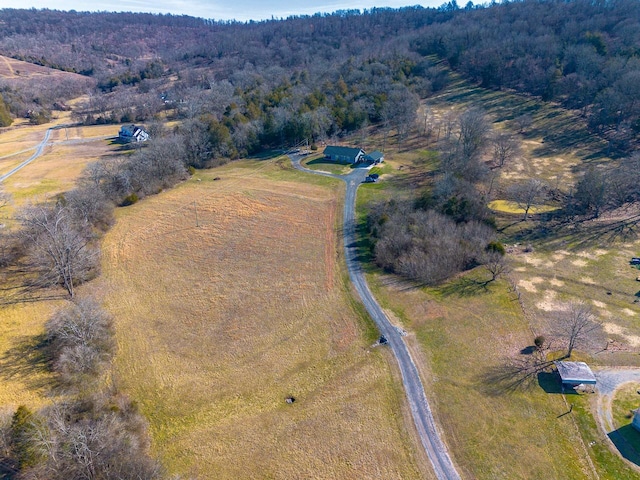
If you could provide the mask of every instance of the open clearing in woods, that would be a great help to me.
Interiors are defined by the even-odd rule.
[[[117,384],[138,402],[150,423],[154,451],[173,472],[210,478],[429,478],[422,455],[411,441],[410,417],[404,413],[402,385],[389,366],[390,356],[384,348],[370,349],[376,335],[345,289],[345,276],[337,261],[341,246],[336,244],[341,186],[336,180],[311,178],[290,170],[287,161],[238,162],[203,173],[172,190],[118,211],[118,222],[104,240],[102,277],[88,287],[103,292],[107,308],[115,315],[119,349],[115,366]],[[296,397],[293,405],[285,402],[286,396]]]
[[[73,78],[78,78],[86,81],[86,77],[74,73],[66,72],[43,66],[0,55],[0,77],[4,79],[9,79],[23,81],[39,77],[44,77],[53,81],[58,81]]]

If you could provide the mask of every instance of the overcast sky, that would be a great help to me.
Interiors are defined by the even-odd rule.
[[[226,20],[235,19],[240,21],[269,19],[273,17],[282,18],[297,14],[311,14],[319,12],[331,12],[342,9],[362,9],[374,7],[391,7],[395,8],[410,5],[418,5],[435,7],[441,5],[446,0],[428,0],[424,1],[400,0],[303,0],[299,1],[287,0],[137,0],[0,0],[0,7],[9,8],[44,8],[61,10],[92,11],[122,11],[181,14],[218,20]]]

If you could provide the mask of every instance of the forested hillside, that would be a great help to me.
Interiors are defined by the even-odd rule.
[[[218,157],[232,158],[267,147],[341,135],[374,123],[402,131],[414,120],[412,113],[419,100],[446,86],[448,67],[486,88],[508,89],[554,101],[581,112],[594,132],[605,136],[616,149],[627,150],[633,147],[640,131],[640,4],[632,0],[593,2],[580,0],[569,2],[529,1],[459,8],[453,1],[436,10],[417,7],[352,11],[251,23],[215,22],[183,16],[119,13],[90,13],[5,9],[0,12],[0,54],[92,77],[98,82],[95,93],[79,112],[78,118],[86,123],[150,121],[166,111],[182,119],[197,119],[195,129],[206,133],[211,146],[203,149]],[[34,106],[53,109],[53,95],[23,95],[6,80],[0,83],[0,91],[15,116]],[[58,97],[76,96],[79,89],[69,87],[69,92],[56,91]]]

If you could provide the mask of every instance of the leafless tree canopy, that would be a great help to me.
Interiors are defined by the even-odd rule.
[[[530,179],[526,181],[517,183],[513,185],[508,189],[507,194],[508,198],[516,203],[520,208],[524,210],[523,220],[527,220],[531,207],[539,203],[544,202],[547,196],[547,187],[545,183],[537,179]]]
[[[81,479],[106,480],[118,479],[125,480],[152,480],[164,478],[164,473],[159,464],[149,457],[146,436],[146,424],[133,405],[124,397],[109,397],[94,396],[79,402],[57,403],[30,417],[30,426],[21,432],[20,446],[28,449],[31,455],[29,463],[20,465],[20,470],[16,478],[23,480],[58,480]],[[11,448],[5,462],[10,461],[16,450]]]
[[[113,329],[111,317],[91,298],[85,298],[73,302],[53,315],[46,324],[47,340],[53,368],[59,373],[66,384],[91,383],[92,379],[96,381],[100,379],[99,373],[104,370],[104,365],[108,363],[114,350]]]
[[[442,168],[445,173],[453,174],[469,182],[479,182],[486,174],[488,169],[482,158],[483,153],[488,145],[490,126],[485,114],[479,109],[471,108],[462,113],[457,120],[457,135],[449,135],[449,140],[445,140],[442,155]]]
[[[381,267],[415,280],[429,284],[439,283],[453,274],[476,265],[481,264],[484,258],[486,246],[493,234],[490,228],[475,220],[458,224],[451,218],[433,211],[417,210],[406,204],[390,204],[382,207],[370,218],[373,231],[377,239],[375,250],[376,261]]]
[[[558,316],[556,327],[556,334],[566,345],[567,352],[566,356],[570,357],[573,351],[576,347],[587,346],[592,346],[602,340],[602,325],[594,313],[591,306],[583,302],[574,302],[569,304],[567,312]]]
[[[491,137],[491,143],[493,151],[492,156],[493,162],[496,167],[501,168],[505,166],[506,164],[520,153],[520,144],[512,134],[505,132],[500,132]]]
[[[68,293],[70,297],[74,297],[74,289],[76,285],[85,281],[94,276],[99,265],[99,258],[97,250],[91,246],[92,235],[87,229],[83,228],[74,221],[73,215],[69,208],[58,203],[53,206],[40,205],[26,208],[19,216],[23,226],[23,233],[27,247],[28,264],[34,274],[33,285],[45,287],[56,285],[62,286]]]

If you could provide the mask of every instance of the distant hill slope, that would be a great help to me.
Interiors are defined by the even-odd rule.
[[[78,80],[87,78],[77,74],[63,71],[23,61],[0,55],[0,78],[7,79],[31,79],[34,77],[50,76]]]

